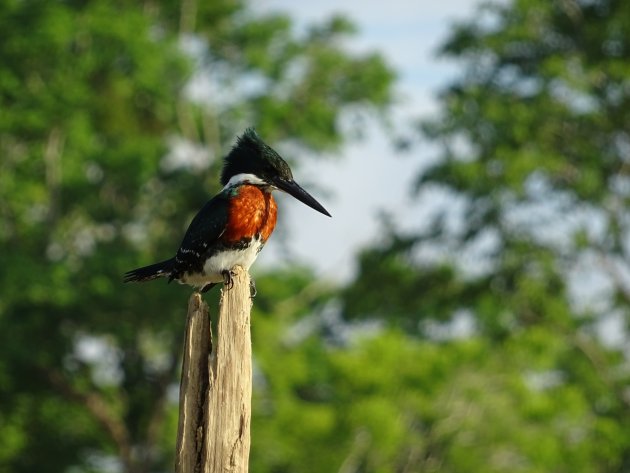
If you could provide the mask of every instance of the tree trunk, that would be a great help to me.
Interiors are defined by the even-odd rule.
[[[180,393],[180,415],[177,448],[176,473],[246,473],[248,469],[250,438],[252,371],[250,320],[251,299],[248,272],[237,266],[233,270],[233,285],[229,290],[224,286],[220,304],[216,338],[212,343],[206,304],[202,302],[200,294],[193,294],[190,299]]]

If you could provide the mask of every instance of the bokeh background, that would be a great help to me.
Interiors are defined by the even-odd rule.
[[[321,11],[278,1],[3,0],[0,9],[0,472],[136,473],[173,471],[180,358],[189,288],[159,282],[123,286],[121,276],[127,270],[171,255],[193,215],[218,188],[221,159],[239,133],[251,125],[291,163],[298,180],[333,213],[332,221],[280,195],[280,225],[253,272],[258,286],[252,321],[255,366],[251,471],[280,473],[457,472],[630,472],[630,370],[627,347],[630,293],[630,3],[623,0],[504,0],[497,3],[454,2],[449,9],[394,0],[388,10],[373,3],[323,4]],[[217,291],[205,297],[215,307]]]

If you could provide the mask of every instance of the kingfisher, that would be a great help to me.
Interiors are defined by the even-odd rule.
[[[204,205],[191,222],[175,256],[169,259],[125,273],[124,282],[147,281],[163,277],[192,286],[202,293],[223,282],[229,290],[233,286],[231,269],[238,264],[248,271],[275,228],[277,217],[277,205],[272,195],[273,190],[284,191],[315,210],[330,217],[330,213],[313,197],[294,181],[291,169],[282,157],[262,140],[253,128],[248,128],[238,139],[225,158],[220,180],[223,187],[221,191]],[[250,289],[255,296],[255,285]]]

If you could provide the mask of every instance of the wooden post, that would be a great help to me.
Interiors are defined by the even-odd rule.
[[[248,473],[250,437],[252,374],[250,319],[251,302],[248,272],[239,267],[234,267],[233,285],[231,289],[223,288],[219,310],[216,337],[212,342],[209,325],[203,326],[198,317],[208,322],[207,305],[201,302],[200,294],[193,294],[190,300],[180,392],[180,416],[177,447],[176,473]],[[198,377],[197,372],[204,374]]]
[[[176,456],[176,473],[193,473],[202,471],[200,467],[202,461],[203,441],[204,415],[208,384],[208,359],[211,348],[211,330],[207,304],[203,302],[200,293],[193,293],[189,299],[180,388],[179,407],[179,417]]]
[[[228,290],[223,290],[220,305],[216,341],[213,346],[212,354],[209,366],[208,409],[206,418],[205,463],[203,473],[248,473],[250,440],[251,403],[252,381],[252,363],[250,317],[251,304],[250,289],[250,278],[248,272],[239,267],[234,268],[233,287]]]

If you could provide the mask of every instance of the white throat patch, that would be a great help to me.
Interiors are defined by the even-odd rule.
[[[249,184],[256,185],[266,186],[270,185],[255,175],[246,173],[240,173],[232,176],[224,187],[224,190],[230,187],[243,184]]]

